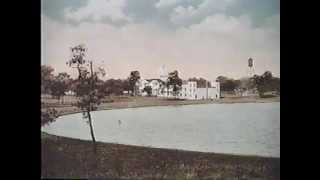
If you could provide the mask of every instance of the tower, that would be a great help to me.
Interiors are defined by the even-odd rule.
[[[159,73],[160,79],[165,82],[166,82],[168,77],[168,73],[167,69],[165,65],[162,65],[160,68]]]
[[[253,59],[250,57],[248,60],[248,65],[247,74],[250,78],[251,77],[255,74],[254,69]]]

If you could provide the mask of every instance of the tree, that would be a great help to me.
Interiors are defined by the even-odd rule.
[[[272,81],[272,85],[271,85],[273,90],[275,90],[280,96],[280,78],[276,77],[274,77]]]
[[[181,88],[182,83],[182,79],[180,79],[178,75],[178,71],[176,70],[170,73],[169,74],[167,82],[169,86],[172,85],[173,87],[173,92],[175,96],[176,96],[178,92]]]
[[[224,83],[229,79],[227,77],[223,76],[218,76],[216,79],[217,82],[220,82],[220,84]]]
[[[127,80],[115,79],[110,79],[105,81],[103,87],[105,91],[106,95],[111,95],[109,94],[118,95],[122,95],[123,93],[123,91],[128,90],[127,85]]]
[[[265,92],[274,90],[274,88],[272,86],[273,83],[272,82],[274,79],[271,72],[269,71],[264,72],[261,76],[257,75],[254,75],[253,78],[252,78],[256,88],[257,88],[260,98],[261,96],[262,98]]]
[[[57,113],[56,109],[52,108],[47,108],[49,109],[41,110],[41,126],[46,125],[44,124],[48,124],[54,121],[55,121],[55,120],[58,116],[58,111]]]
[[[70,75],[64,72],[65,73],[59,73],[56,77],[55,75],[54,79],[51,84],[51,91],[52,95],[60,101],[61,97],[63,97],[64,96],[67,89],[71,89],[69,87],[71,82]],[[61,103],[63,103],[63,98],[62,101]]]
[[[200,88],[204,88],[208,87],[209,89],[211,87],[211,83],[205,79],[200,77],[201,78],[197,78],[196,77],[192,78],[189,78],[189,81],[196,81],[197,83],[197,87]]]
[[[130,89],[130,84],[128,79],[126,79],[122,81],[123,90],[126,91],[128,91],[129,93]]]
[[[216,79],[219,83],[220,81],[220,87],[221,91],[234,91],[236,88],[240,86],[240,81],[228,78],[223,76],[220,76]]]
[[[46,93],[50,94],[51,93],[50,88],[52,81],[54,77],[54,75],[52,74],[54,70],[51,66],[42,65],[41,68],[41,93]]]
[[[83,115],[84,119],[88,119],[88,123],[90,127],[90,132],[93,144],[93,150],[96,155],[97,152],[96,141],[95,139],[93,125],[92,121],[91,112],[97,109],[99,104],[100,104],[103,97],[104,97],[103,93],[99,89],[100,84],[98,76],[100,75],[104,76],[106,73],[99,68],[97,72],[94,72],[93,65],[92,61],[87,61],[85,58],[86,49],[83,45],[79,45],[71,48],[72,55],[73,55],[71,59],[66,63],[70,66],[77,68],[79,75],[76,84],[76,89],[75,93],[78,98],[77,106],[83,111]]]
[[[130,89],[132,93],[132,94],[134,97],[137,93],[137,88],[136,84],[139,79],[140,79],[140,75],[139,71],[131,71],[129,78],[129,83]]]
[[[240,82],[238,86],[240,89],[246,90],[253,89],[255,87],[253,81],[252,82],[251,78],[244,77],[244,78],[239,79]]]
[[[145,92],[147,92],[148,96],[151,96],[152,92],[152,88],[150,86],[146,86],[143,90]]]

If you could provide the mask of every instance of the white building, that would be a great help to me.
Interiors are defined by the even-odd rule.
[[[65,95],[74,96],[75,94],[75,92],[70,90],[66,92],[65,91]]]
[[[188,81],[184,83],[183,82],[182,87],[178,96],[178,98],[183,99],[197,100],[197,99],[201,100],[202,99],[219,99],[220,97],[220,84],[217,82],[211,82],[211,87],[199,88],[197,86],[197,82],[195,81]]]
[[[181,88],[176,97],[176,98],[183,99],[193,100],[212,99],[219,99],[220,97],[220,86],[219,82],[213,81],[211,83],[211,87],[199,88],[196,81],[184,81]],[[173,91],[173,87],[171,86],[167,89],[165,82],[160,79],[139,79],[136,84],[138,88],[138,93],[136,94],[143,96],[147,96],[147,92],[143,91],[145,87],[150,86],[152,90],[151,96],[164,97],[175,97]]]
[[[138,95],[142,95],[145,87],[148,86],[149,82],[147,80],[143,79],[139,79],[136,83],[137,88],[138,92],[137,93]]]
[[[149,82],[149,86],[151,87],[152,91],[152,96],[159,96],[161,93],[162,88],[164,87],[164,82],[162,80],[158,79],[150,79],[148,80]]]
[[[160,91],[160,95],[159,93],[158,97],[174,97],[173,94],[173,88],[171,85],[168,89],[164,84]]]
[[[138,94],[144,96],[148,95],[147,94],[144,90],[145,87],[150,86],[152,90],[151,96],[158,96],[162,94],[162,91],[164,86],[164,82],[159,79],[141,79],[137,81],[136,85],[138,88]]]

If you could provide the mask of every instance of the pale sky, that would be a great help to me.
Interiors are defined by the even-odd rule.
[[[247,75],[247,61],[249,57],[253,57],[256,74],[261,74],[268,69],[275,76],[280,77],[280,15],[279,0],[270,0],[266,1],[256,0],[42,0],[42,54],[41,63],[52,66],[56,72],[67,72],[74,75],[73,69],[67,66],[66,62],[70,56],[70,47],[80,44],[85,44],[88,49],[88,58],[98,65],[103,65],[107,72],[107,78],[127,78],[131,70],[138,70],[143,78],[159,78],[159,69],[164,63],[169,71],[178,70],[180,77],[186,79],[190,77],[202,77],[213,81],[217,76],[222,75],[232,78],[239,78]]]

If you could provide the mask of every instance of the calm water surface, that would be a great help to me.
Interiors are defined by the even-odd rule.
[[[164,148],[190,150],[206,152],[228,153],[237,154],[280,157],[280,102],[274,103],[246,103],[224,104],[208,104],[196,105],[174,106],[152,107],[110,110],[93,112],[92,115],[95,134],[97,141]],[[52,134],[67,137],[91,140],[89,126],[80,113],[60,117],[53,123],[42,128],[42,131]]]

